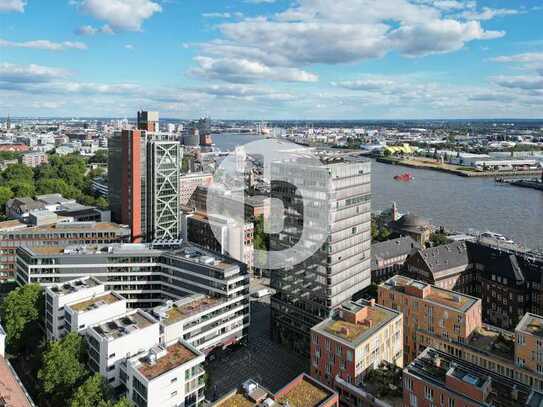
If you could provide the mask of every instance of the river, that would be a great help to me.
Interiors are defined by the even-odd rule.
[[[396,202],[400,212],[417,214],[427,219],[436,226],[443,226],[461,232],[466,232],[472,230],[480,232],[489,231],[500,233],[529,248],[536,249],[543,249],[543,192],[541,191],[496,184],[493,179],[483,178],[466,178],[444,173],[389,165],[372,161],[372,210],[376,212],[391,207],[392,202]],[[260,137],[251,135],[226,134],[213,136],[216,147],[224,150],[232,150],[235,146],[260,139]],[[409,171],[416,179],[407,183],[395,181],[392,176]]]

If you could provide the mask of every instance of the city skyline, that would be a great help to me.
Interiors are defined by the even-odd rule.
[[[537,1],[515,1],[403,0],[386,1],[356,0],[338,3],[327,0],[299,0],[294,2],[266,0],[222,1],[209,2],[158,0],[93,0],[46,2],[31,0],[0,0],[0,112],[4,116],[77,117],[124,117],[141,108],[161,111],[166,118],[189,118],[207,115],[222,119],[367,119],[537,118],[543,102],[543,41],[534,30],[543,13],[543,9]]]

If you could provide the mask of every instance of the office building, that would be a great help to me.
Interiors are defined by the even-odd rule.
[[[101,374],[110,386],[116,387],[120,385],[120,375],[121,367],[129,357],[142,353],[160,343],[160,329],[158,321],[141,309],[127,311],[124,315],[116,316],[88,328],[86,332],[88,360],[89,366],[92,371]]]
[[[170,302],[154,308],[152,313],[161,323],[162,340],[167,346],[180,338],[206,354],[218,348],[245,341],[249,323],[248,300],[241,296],[234,296],[230,298],[219,298],[201,294],[193,294],[175,302]]]
[[[304,249],[314,252],[299,264],[271,271],[271,285],[277,292],[271,299],[272,335],[275,340],[305,355],[309,349],[309,330],[315,325],[330,316],[332,311],[359,291],[370,285],[371,278],[370,263],[371,220],[370,203],[370,161],[339,154],[324,152],[318,153],[319,163],[307,164],[304,159],[271,163],[272,179],[282,182],[272,182],[271,191],[272,198],[282,200],[284,207],[283,231],[270,236],[271,251],[282,251],[289,248],[304,235]],[[303,226],[305,209],[309,209],[306,220],[311,217],[310,225]],[[302,195],[307,202],[304,209]]]
[[[52,213],[45,211],[44,212],[53,216],[52,223],[47,222],[43,225],[35,226],[19,223],[16,228],[8,224],[4,229],[5,222],[0,223],[0,279],[15,279],[16,249],[21,246],[30,247],[63,247],[71,245],[119,243],[130,241],[130,230],[126,227],[110,223],[82,222],[63,222],[63,219]],[[41,216],[35,216],[31,214],[29,218],[35,217],[35,224],[40,222]]]
[[[461,342],[466,341],[475,330],[481,326],[481,300],[477,298],[447,290],[402,276],[395,276],[378,286],[378,303],[386,307],[394,309],[403,313],[404,329],[404,364],[410,363],[426,347],[420,340],[417,334],[421,332],[428,332],[451,341]]]
[[[39,283],[47,287],[87,277],[94,277],[105,285],[104,291],[114,291],[124,297],[131,308],[141,307],[146,309],[167,306],[156,310],[156,315],[165,327],[167,341],[179,334],[199,349],[209,352],[214,346],[223,347],[246,339],[249,325],[249,276],[244,265],[229,258],[208,252],[200,248],[188,245],[174,251],[165,251],[138,244],[124,244],[65,248],[18,248],[17,280],[18,284]],[[193,298],[193,294],[202,294],[206,299]]]
[[[198,186],[209,186],[213,180],[213,175],[209,173],[197,172],[191,173],[184,174],[180,176],[179,186],[180,196],[180,205],[187,205],[193,194]]]
[[[140,130],[150,132],[159,132],[159,113],[157,112],[142,111],[138,111],[137,116],[137,129]]]
[[[205,373],[203,366],[205,357],[200,351],[181,341],[179,341],[169,346],[156,345],[145,354],[136,356],[128,360],[126,364],[121,366],[120,382],[125,386],[127,397],[133,402],[136,407],[176,407],[180,406],[197,407],[204,401]]]
[[[180,233],[179,204],[179,175],[181,163],[181,152],[179,143],[175,141],[170,141],[158,134],[150,133],[140,130],[124,130],[120,132],[116,132],[110,141],[108,164],[109,184],[109,197],[112,219],[117,222],[129,225],[132,232],[132,242],[179,239]]]
[[[48,162],[48,157],[46,153],[42,152],[31,152],[23,154],[23,155],[21,159],[22,164],[26,165],[32,168],[38,167],[39,166],[43,164],[47,164]]]
[[[384,362],[401,367],[403,366],[403,318],[401,313],[377,304],[373,301],[360,300],[356,302],[350,301],[345,303],[335,311],[332,317],[323,321],[311,329],[311,375],[331,388],[340,389],[345,382],[355,386],[362,385],[365,376],[369,369],[377,368]]]
[[[58,340],[70,332],[84,333],[88,327],[110,317],[126,313],[126,300],[117,293],[105,290],[105,286],[98,280],[92,277],[87,277],[46,287],[44,291],[45,301],[45,332],[48,340]]]
[[[540,406],[543,401],[543,395],[535,391],[519,382],[500,375],[473,364],[432,348],[427,348],[409,365],[404,370],[404,406],[419,407],[441,406],[456,407],[485,407],[489,406],[498,407],[517,407],[522,406],[533,407]]]
[[[190,212],[182,215],[182,222],[183,238],[187,241],[198,245],[206,249],[223,255],[227,255],[246,264],[248,272],[252,272],[254,261],[254,224],[250,222],[242,223],[226,216],[216,215],[209,215],[199,212]]]

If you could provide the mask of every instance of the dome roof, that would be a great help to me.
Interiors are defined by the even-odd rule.
[[[410,214],[405,214],[407,215],[403,215],[397,222],[397,226],[404,228],[426,227],[430,225],[430,222],[426,219],[416,215]]]

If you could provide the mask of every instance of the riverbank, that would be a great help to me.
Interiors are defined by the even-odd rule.
[[[534,171],[530,170],[526,171],[481,171],[474,168],[440,163],[434,160],[417,158],[418,159],[402,159],[390,157],[379,157],[375,159],[381,163],[393,165],[399,165],[412,168],[423,169],[443,172],[459,176],[466,177],[520,177],[537,176],[541,174],[541,170]]]
[[[509,185],[525,188],[535,189],[538,190],[543,191],[543,182],[532,181],[526,180],[520,180],[518,181],[508,182]]]

